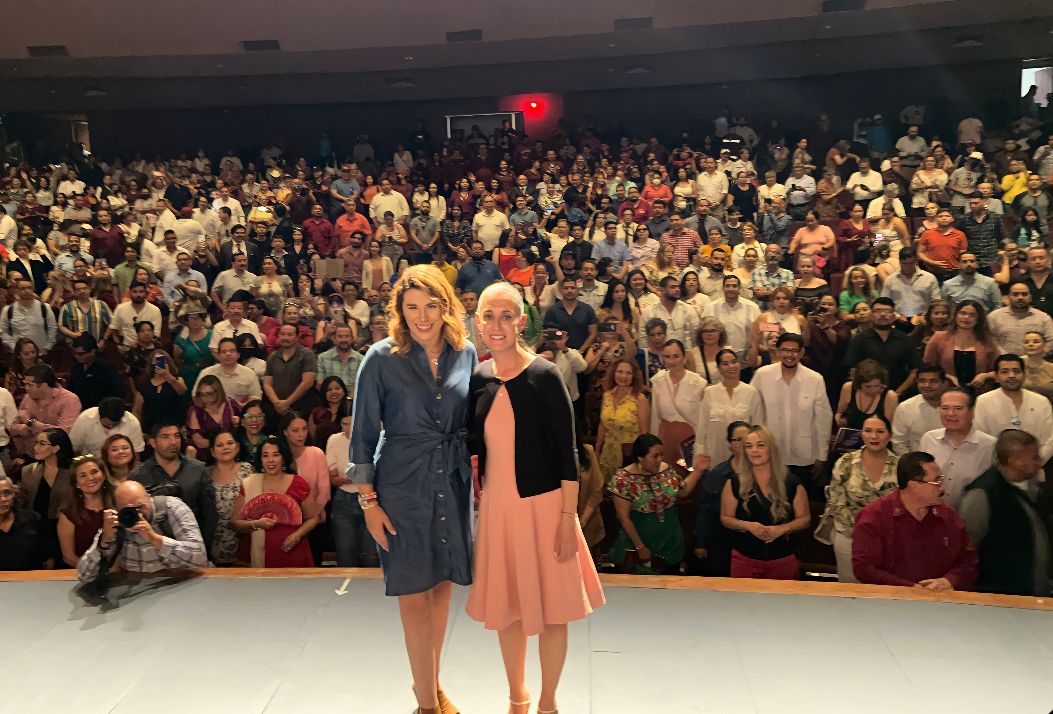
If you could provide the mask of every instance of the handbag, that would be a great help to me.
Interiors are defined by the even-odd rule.
[[[832,545],[832,538],[835,527],[833,515],[828,511],[823,513],[813,534],[814,539],[819,543],[830,546]]]

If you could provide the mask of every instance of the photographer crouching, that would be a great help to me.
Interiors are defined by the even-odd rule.
[[[115,564],[122,570],[137,573],[150,573],[168,569],[208,566],[208,558],[201,533],[193,513],[179,498],[170,496],[151,497],[140,482],[126,481],[117,486],[115,493],[116,509],[104,510],[103,525],[91,545],[78,562],[78,578],[83,582],[98,582],[105,579],[110,568]],[[79,458],[94,461],[94,456]]]

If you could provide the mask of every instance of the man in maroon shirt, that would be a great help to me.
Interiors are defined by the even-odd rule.
[[[90,231],[89,235],[90,241],[90,254],[95,259],[104,258],[112,268],[118,265],[124,260],[125,236],[116,226],[112,225],[110,211],[101,208],[97,214],[98,226]]]
[[[643,223],[649,220],[653,215],[651,204],[640,197],[640,190],[635,186],[631,186],[627,192],[628,199],[619,206],[618,213],[620,215],[627,209],[632,209],[636,223]]]
[[[978,574],[978,555],[967,534],[963,521],[952,508],[943,503],[942,473],[933,456],[925,452],[909,452],[900,459],[897,468],[898,490],[868,504],[858,515],[853,536],[853,568],[855,576],[863,583],[915,587],[933,590],[963,590],[971,588]]]
[[[336,250],[338,241],[333,224],[325,218],[323,209],[320,204],[314,204],[311,209],[311,216],[304,221],[302,227],[307,244],[314,246],[321,257],[332,257]]]

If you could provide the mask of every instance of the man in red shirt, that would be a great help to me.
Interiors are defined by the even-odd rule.
[[[917,256],[920,262],[942,282],[959,271],[961,266],[960,257],[967,248],[968,240],[965,234],[954,226],[954,217],[948,209],[941,209],[937,215],[938,228],[925,230],[917,242]]]
[[[635,221],[638,223],[647,222],[653,215],[651,204],[641,198],[639,189],[633,185],[627,191],[627,200],[620,205],[618,211],[619,216],[627,209],[632,209]]]
[[[357,212],[355,199],[351,198],[343,202],[345,212],[336,219],[334,226],[338,240],[338,248],[345,248],[350,244],[352,233],[361,232],[366,237],[365,242],[368,246],[369,239],[372,235],[372,228],[366,217]]]
[[[952,508],[943,503],[943,475],[932,454],[917,451],[904,454],[897,466],[898,490],[868,504],[858,515],[853,535],[852,557],[854,574],[862,583],[916,587],[933,590],[965,590],[973,586],[978,573],[978,555],[966,532],[963,521]]]
[[[320,256],[324,258],[333,256],[337,248],[337,236],[333,224],[325,218],[323,209],[320,204],[314,204],[311,209],[311,216],[303,222],[302,228],[305,239],[308,244],[314,246]]]

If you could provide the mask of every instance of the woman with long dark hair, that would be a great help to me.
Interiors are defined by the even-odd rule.
[[[64,562],[57,538],[58,511],[73,495],[69,470],[74,454],[74,450],[68,434],[60,428],[52,428],[39,432],[32,443],[31,456],[35,461],[22,469],[20,484],[29,505],[40,517],[41,530],[48,548],[48,557],[56,563]]]
[[[1002,351],[987,328],[986,311],[976,300],[966,299],[955,305],[950,323],[946,330],[934,333],[926,346],[922,362],[937,364],[944,368],[949,379],[960,386],[979,390],[994,379],[995,361]]]
[[[114,485],[107,476],[107,469],[101,457],[89,454],[72,459],[72,468],[69,475],[71,495],[58,512],[57,535],[63,562],[69,567],[75,568],[82,554],[89,549],[103,524],[103,514],[106,509],[115,508]]]

